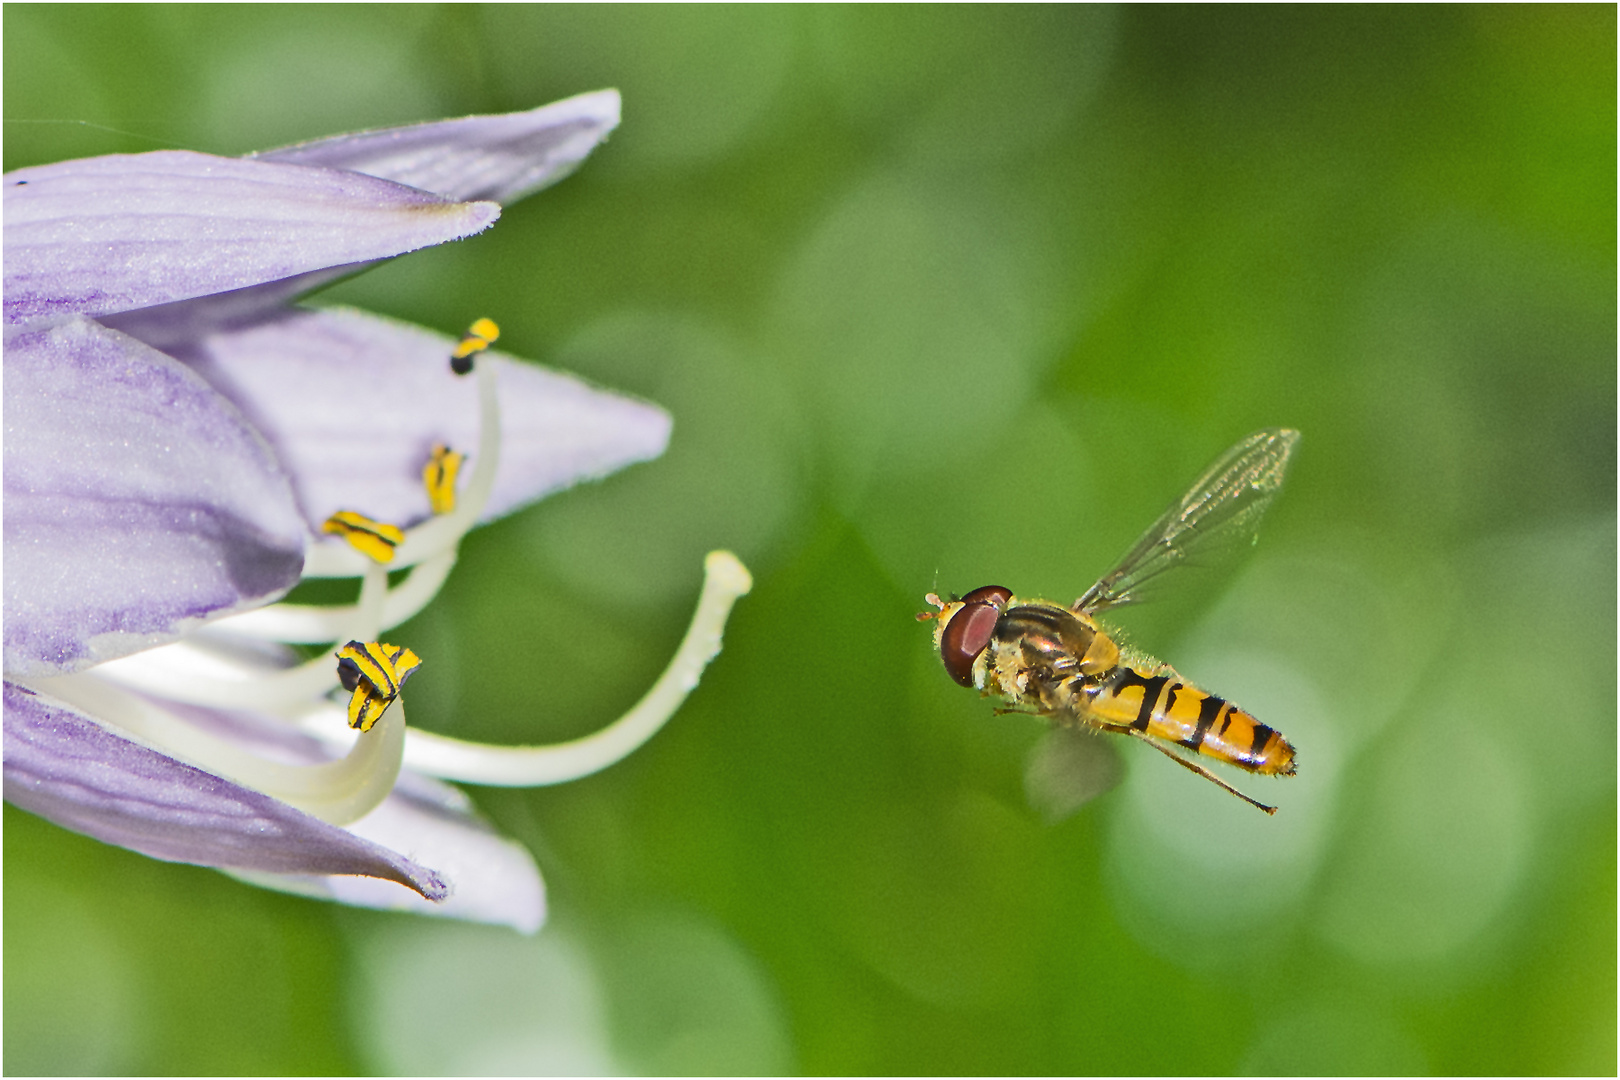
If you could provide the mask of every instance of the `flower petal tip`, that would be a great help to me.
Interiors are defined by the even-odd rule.
[[[257,160],[328,167],[389,180],[456,200],[491,200],[507,205],[567,177],[619,123],[621,101],[616,89],[583,94],[523,112],[476,116],[352,133],[253,154]]]

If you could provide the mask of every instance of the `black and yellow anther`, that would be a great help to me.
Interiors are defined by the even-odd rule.
[[[450,362],[451,369],[458,375],[465,375],[472,370],[474,355],[485,350],[498,339],[500,332],[496,322],[486,317],[475,321],[452,351]]]
[[[456,483],[460,467],[465,459],[463,455],[448,448],[445,444],[436,443],[432,448],[429,462],[423,467],[423,479],[433,512],[437,514],[447,514],[454,511],[456,497]]]
[[[337,653],[339,680],[344,689],[351,692],[348,708],[348,724],[363,733],[369,730],[397,697],[404,683],[422,662],[410,649],[377,642],[351,641]]]
[[[352,511],[338,511],[323,523],[323,532],[341,536],[358,550],[380,563],[387,563],[393,561],[395,548],[404,540],[404,532],[398,527],[372,519]]]

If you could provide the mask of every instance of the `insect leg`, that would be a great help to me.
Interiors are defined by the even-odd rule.
[[[1275,813],[1277,808],[1262,803],[1248,796],[1203,766],[1187,760],[1157,742],[1150,736],[1133,728],[1121,728],[1110,726],[1109,730],[1115,731],[1138,738],[1186,768],[1215,783],[1227,791],[1270,815]]]

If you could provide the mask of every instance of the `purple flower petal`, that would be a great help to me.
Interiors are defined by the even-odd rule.
[[[434,903],[376,877],[251,874],[237,874],[253,884],[356,906],[398,910],[509,926],[527,935],[538,930],[546,916],[545,887],[533,858],[522,845],[503,837],[477,817],[465,795],[450,786],[404,772],[391,796],[366,818],[349,826],[350,831],[382,846],[411,852],[413,857],[436,867],[453,888],[448,898]]]
[[[387,799],[366,817],[346,827],[349,832],[433,866],[452,889],[448,896],[431,903],[392,883],[375,877],[235,873],[253,884],[358,906],[400,910],[507,925],[527,934],[538,929],[545,917],[545,888],[532,855],[518,843],[500,836],[479,816],[468,797],[456,787],[404,771]],[[333,752],[325,745],[277,720],[243,712],[224,712],[187,706],[172,706],[185,720],[270,760],[305,766],[330,760]]]
[[[232,405],[176,360],[80,316],[6,330],[4,348],[4,666],[8,675],[57,675],[175,638],[207,617],[257,605],[293,586],[301,574],[306,531],[284,474],[263,442]]]
[[[470,454],[463,474],[475,465],[470,456],[477,445],[478,415],[475,380],[453,376],[447,362],[454,340],[421,328],[350,309],[297,310],[247,330],[217,334],[180,356],[243,410],[274,447],[292,476],[299,502],[312,525],[342,508],[403,525],[429,516],[421,476],[434,441]],[[575,378],[485,353],[479,361],[498,364],[503,435],[500,466],[484,519],[495,518],[551,492],[661,454],[667,443],[671,422],[661,408],[590,387]]]
[[[248,156],[256,160],[347,169],[458,199],[488,199],[508,204],[566,177],[619,122],[619,94],[610,90],[582,95],[525,112],[419,124],[322,139]],[[244,326],[272,314],[289,301],[341,277],[364,270],[371,263],[354,263],[210,296],[124,312],[103,321],[162,350],[180,348],[218,329]]]
[[[133,337],[159,350],[172,353],[185,349],[209,334],[222,330],[247,327],[283,312],[298,297],[344,277],[359,273],[377,264],[373,261],[328,268],[227,292],[101,316],[98,321]]]
[[[266,795],[242,787],[123,738],[64,705],[9,683],[4,684],[4,796],[7,801],[74,831],[163,860],[280,873],[368,875],[398,882],[430,898],[445,897],[448,887],[436,873],[377,844],[315,819]]]
[[[349,172],[175,151],[114,155],[45,165],[5,174],[4,185],[4,313],[8,324],[60,313],[106,314],[237,289],[325,268],[382,258],[479,232],[498,216],[499,208],[491,203],[456,203],[393,183]]]
[[[251,155],[255,159],[351,170],[419,188],[456,200],[488,199],[507,205],[564,178],[619,124],[621,98],[615,89],[579,95],[526,112],[468,117],[336,136]]]

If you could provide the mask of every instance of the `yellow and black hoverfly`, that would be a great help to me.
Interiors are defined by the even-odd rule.
[[[1140,600],[1145,587],[1176,566],[1254,541],[1260,519],[1278,491],[1300,433],[1288,428],[1256,431],[1227,451],[1148,529],[1116,566],[1069,606],[1016,596],[1004,586],[985,586],[946,602],[930,592],[926,599],[938,610],[917,617],[936,620],[935,644],[947,672],[960,684],[1003,699],[1014,711],[1031,712],[1070,730],[1113,733],[1137,738],[1270,815],[1276,808],[1252,799],[1202,765],[1171,749],[1176,746],[1259,775],[1294,775],[1295,749],[1281,734],[1223,698],[1194,686],[1169,665],[1117,643],[1095,618],[1101,612]],[[1092,795],[1109,781],[1093,781]]]

